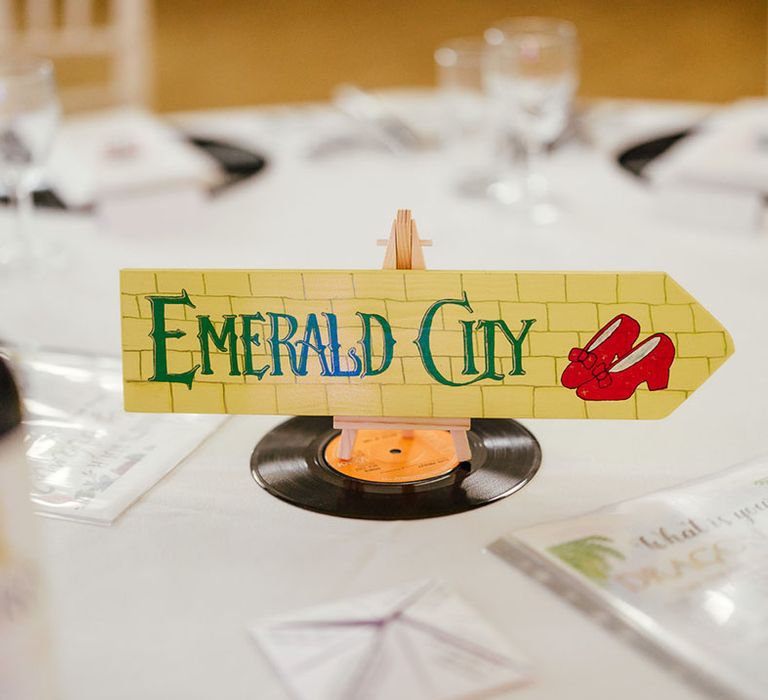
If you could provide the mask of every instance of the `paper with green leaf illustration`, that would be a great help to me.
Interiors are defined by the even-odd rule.
[[[584,538],[567,542],[551,547],[549,551],[561,560],[592,580],[602,582],[607,581],[610,573],[611,559],[626,559],[622,553],[609,545],[613,541],[608,537],[594,535]]]
[[[714,697],[768,698],[768,622],[768,457],[705,478],[578,517],[515,532],[491,544],[491,550],[536,578],[612,630],[619,630],[671,670],[676,670]]]

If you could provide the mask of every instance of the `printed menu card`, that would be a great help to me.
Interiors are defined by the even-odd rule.
[[[702,479],[580,516],[515,532],[493,543],[490,549],[631,642],[714,697],[768,698],[768,549],[768,456]]]

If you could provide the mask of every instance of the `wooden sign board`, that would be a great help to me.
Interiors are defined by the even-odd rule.
[[[734,350],[731,337],[721,324],[665,273],[518,272],[395,270],[369,271],[271,270],[123,270],[121,284],[125,406],[128,411],[357,416],[656,419],[668,415],[714,372]]]

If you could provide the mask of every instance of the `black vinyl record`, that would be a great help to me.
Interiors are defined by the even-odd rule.
[[[472,454],[471,462],[461,464],[444,475],[424,480],[402,483],[386,483],[363,480],[344,475],[331,467],[324,456],[326,446],[340,432],[333,427],[331,417],[304,416],[289,419],[266,434],[255,448],[251,458],[251,470],[254,478],[265,489],[279,498],[299,507],[336,516],[384,520],[429,518],[461,512],[482,506],[507,496],[523,487],[534,476],[541,462],[541,449],[535,437],[518,422],[507,419],[473,419],[468,436]]]

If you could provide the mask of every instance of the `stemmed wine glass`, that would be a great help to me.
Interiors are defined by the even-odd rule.
[[[576,30],[573,24],[562,20],[539,18],[521,18],[502,21],[484,33],[488,46],[485,68],[486,89],[524,152],[524,164],[519,178],[497,182],[493,194],[502,201],[519,206],[536,223],[549,223],[557,218],[559,209],[550,192],[548,181],[540,169],[547,148],[564,130],[570,117],[573,99],[578,83],[579,50]]]
[[[437,83],[440,95],[445,107],[445,130],[444,136],[447,141],[458,140],[472,135],[482,127],[487,107],[484,91],[483,74],[485,43],[481,37],[470,37],[450,40],[444,43],[435,51],[434,58],[437,71]]]
[[[471,197],[486,197],[490,188],[508,167],[508,161],[500,145],[504,138],[500,131],[497,117],[493,115],[484,80],[485,58],[488,47],[482,36],[448,40],[436,50],[434,56],[437,72],[437,83],[443,110],[443,138],[445,147],[451,150],[452,160],[461,166],[461,177],[456,184],[459,194]]]
[[[29,268],[46,256],[46,252],[38,239],[30,232],[30,219],[32,212],[32,192],[44,161],[48,154],[59,118],[60,108],[57,96],[52,62],[44,59],[15,57],[0,60],[0,184],[15,207],[16,213],[15,230],[0,230],[0,266],[15,266]]]

